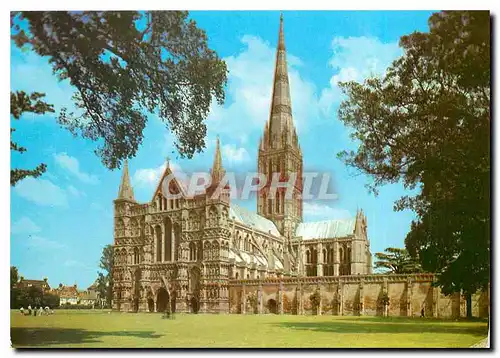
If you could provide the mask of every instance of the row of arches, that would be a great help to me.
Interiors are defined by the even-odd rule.
[[[171,219],[167,217],[163,221],[162,225],[157,225],[153,227],[154,234],[155,240],[155,262],[165,262],[174,261],[176,258],[177,249],[181,236],[182,231],[181,226],[177,223],[172,223]]]
[[[181,207],[181,203],[179,198],[171,199],[167,199],[160,194],[158,194],[155,201],[154,205],[156,210],[158,211],[162,211],[178,209]]]
[[[338,250],[339,275],[351,275],[351,269],[352,255],[351,248],[346,245],[341,245]],[[322,250],[322,258],[323,276],[334,276],[334,271],[335,253],[334,249],[330,247],[327,247]],[[306,249],[305,255],[306,257],[306,276],[317,276],[318,274],[317,270],[318,260],[318,251],[315,247]]]
[[[190,242],[189,245],[189,260],[192,261],[201,261],[203,258],[203,248],[201,242]]]
[[[211,242],[209,241],[205,241],[203,248],[203,258],[206,260],[213,260],[217,259],[221,257],[229,257],[229,243],[227,242],[222,242],[219,246],[219,242],[215,241]]]
[[[344,246],[339,247],[338,254],[338,260],[340,264],[350,262],[351,260],[351,248],[344,245]],[[334,249],[330,247],[326,247],[328,248],[323,248],[322,253],[322,263],[333,264],[334,262]],[[318,251],[315,247],[306,249],[306,263],[313,264],[318,262]]]
[[[129,225],[128,227],[130,230],[130,235],[133,236],[142,236],[144,233],[143,223],[141,219],[139,218],[131,218],[127,220]],[[125,236],[126,234],[126,230],[127,224],[126,226],[124,218],[119,217],[115,219],[115,227],[116,235],[119,236]]]
[[[138,264],[141,263],[142,259],[142,253],[140,249],[137,246],[130,250],[125,249],[127,248],[119,248],[115,250],[114,257],[114,263],[118,265],[134,264]]]

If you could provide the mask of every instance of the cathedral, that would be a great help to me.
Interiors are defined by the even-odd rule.
[[[124,166],[118,196],[114,203],[114,228],[113,309],[118,311],[137,312],[163,312],[168,309],[179,312],[202,312],[229,313],[229,288],[246,280],[262,280],[285,277],[371,275],[371,256],[367,234],[367,219],[360,209],[352,219],[303,222],[302,182],[303,158],[293,120],[283,27],[283,18],[281,18],[278,39],[270,114],[259,144],[258,159],[258,171],[270,178],[277,173],[282,178],[287,178],[293,173],[298,173],[291,199],[282,190],[272,195],[268,183],[258,192],[256,213],[233,204],[228,194],[212,195],[225,173],[218,138],[211,173],[212,183],[193,197],[186,197],[184,184],[176,178],[168,163],[150,202],[140,204],[135,200],[126,161]],[[175,200],[164,191],[177,194]],[[164,179],[174,176],[165,186]]]

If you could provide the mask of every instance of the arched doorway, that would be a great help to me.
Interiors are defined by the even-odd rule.
[[[199,312],[199,302],[197,298],[193,296],[192,296],[190,301],[191,305],[191,312],[196,314],[197,313]]]
[[[189,280],[189,289],[191,296],[190,302],[191,308],[191,312],[198,313],[199,309],[200,295],[200,282],[201,270],[195,266],[190,270],[189,275],[190,275]]]
[[[133,310],[134,312],[138,312],[139,308],[139,298],[136,296],[135,295],[133,302]]]
[[[148,306],[148,311],[150,312],[154,312],[154,300],[152,298],[148,298],[147,302]]]
[[[165,312],[168,306],[169,300],[169,294],[167,290],[163,287],[160,287],[157,294],[157,312]]]
[[[267,305],[270,313],[276,314],[278,313],[277,304],[276,300],[272,299],[270,299],[267,301]]]

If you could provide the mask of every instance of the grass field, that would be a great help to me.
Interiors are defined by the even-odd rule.
[[[331,348],[430,347],[469,347],[487,336],[487,321],[450,321],[427,319],[333,316],[249,315],[176,315],[175,320],[162,319],[161,314],[143,313],[138,314],[95,311],[60,310],[51,316],[23,316],[17,311],[11,311],[11,339],[14,347],[95,348],[185,347],[189,348],[212,347],[225,348],[229,347],[302,348]]]

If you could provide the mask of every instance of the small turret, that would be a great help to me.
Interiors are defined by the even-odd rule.
[[[216,148],[213,165],[211,172],[212,179],[212,183],[218,183],[221,181],[225,174],[225,170],[223,169],[222,162],[222,157],[220,149],[220,141],[218,135],[217,137],[216,144]]]
[[[128,162],[129,161],[125,160],[123,172],[117,200],[118,199],[127,200],[131,201],[135,201],[133,190],[130,181],[128,167]]]

